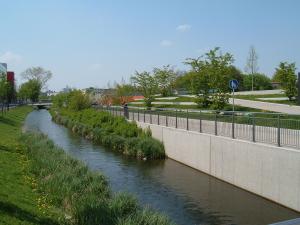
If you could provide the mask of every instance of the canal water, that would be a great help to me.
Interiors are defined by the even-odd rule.
[[[33,131],[39,131],[45,134],[68,153],[73,156],[83,161],[93,170],[102,172],[109,180],[111,188],[115,191],[125,191],[134,194],[139,200],[141,204],[148,205],[153,208],[168,215],[175,223],[185,225],[227,225],[231,224],[248,225],[263,225],[284,220],[300,217],[300,214],[267,200],[226,183],[170,159],[158,161],[139,161],[134,159],[130,159],[122,155],[106,149],[101,146],[92,144],[91,142],[71,132],[66,128],[51,121],[51,117],[47,110],[38,110],[29,114],[24,125],[25,129]]]

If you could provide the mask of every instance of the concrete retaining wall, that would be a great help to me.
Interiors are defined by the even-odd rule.
[[[264,197],[295,210],[300,212],[300,151],[291,149],[233,139],[189,131],[145,123],[137,122],[139,126],[143,128],[150,127],[153,137],[163,142],[168,157],[239,187]]]

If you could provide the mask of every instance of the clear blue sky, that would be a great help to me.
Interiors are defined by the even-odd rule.
[[[52,71],[54,76],[48,85],[50,89],[59,90],[67,85],[79,88],[91,86],[104,87],[110,81],[120,81],[123,76],[127,80],[135,70],[149,70],[153,67],[169,64],[174,65],[178,69],[187,69],[182,63],[187,57],[196,57],[216,46],[221,47],[222,51],[233,53],[235,60],[235,65],[243,71],[250,45],[254,45],[258,53],[260,71],[270,76],[280,61],[296,62],[297,67],[300,68],[300,0],[166,0],[102,0],[41,0],[0,0],[1,11],[0,16],[1,33],[0,38],[0,61],[7,61],[9,69],[18,73],[31,66],[41,66]],[[23,81],[19,77],[17,82]]]

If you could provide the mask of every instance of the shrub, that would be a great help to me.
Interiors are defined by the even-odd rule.
[[[168,218],[167,217],[157,213],[150,209],[145,209],[141,211],[140,211],[135,215],[134,216],[132,215],[118,222],[118,225],[167,225],[172,224]]]
[[[157,140],[147,137],[139,139],[139,141],[137,147],[137,156],[138,158],[155,159],[160,158],[164,158],[165,154],[164,153],[164,148],[162,143]]]
[[[115,117],[109,114],[108,112],[98,111],[94,109],[87,109],[79,111],[60,110],[60,114],[52,112],[53,120],[70,128],[73,132],[81,135],[88,139],[92,140],[96,143],[101,144],[111,149],[133,157],[140,158],[153,159],[164,158],[165,156],[164,148],[162,144],[151,137],[151,131],[149,127],[144,131],[140,128],[139,128],[135,122],[128,122],[124,117]]]
[[[225,109],[223,108],[227,105],[229,98],[229,97],[227,93],[217,93],[213,95],[212,96],[212,101],[211,108],[215,110],[220,110]]]

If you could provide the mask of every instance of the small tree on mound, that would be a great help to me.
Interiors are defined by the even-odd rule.
[[[154,101],[154,95],[157,93],[158,89],[158,84],[154,76],[152,75],[148,72],[145,71],[140,73],[138,72],[136,72],[134,76],[131,77],[131,80],[136,89],[142,93],[145,99],[145,104],[149,109],[152,105],[152,101]]]
[[[298,94],[297,93],[296,81],[297,83],[296,68],[295,63],[293,63],[281,62],[276,70],[276,71],[273,77],[273,80],[281,83],[281,85],[284,90],[286,95],[289,99],[291,101],[293,97],[294,97]]]

